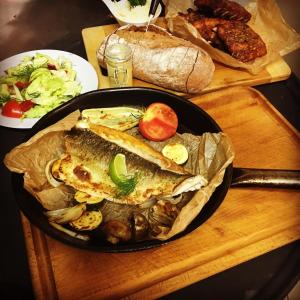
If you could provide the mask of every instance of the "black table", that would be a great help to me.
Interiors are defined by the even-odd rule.
[[[81,36],[81,28],[110,24],[116,22],[101,1],[97,0],[82,1],[78,0],[46,0],[16,1],[2,0],[0,4],[1,27],[0,32],[0,60],[15,54],[29,50],[42,49],[59,49],[74,53],[86,58],[86,55]],[[300,262],[300,241],[296,241],[238,266],[213,276],[191,286],[162,298],[165,299],[194,299],[198,298],[215,299],[282,299],[289,291],[299,278]],[[0,224],[3,234],[0,256],[0,299],[32,299],[33,296],[19,211],[14,200],[10,180],[10,173],[2,163],[4,155],[15,146],[21,143],[27,131],[0,127],[0,155],[1,163],[0,167],[1,189],[1,212]],[[300,83],[299,50],[287,57],[287,61],[294,72],[288,80],[277,83],[262,85],[257,87],[284,116],[300,131]],[[278,1],[282,8],[283,13],[288,17],[289,23],[300,31],[300,23],[295,21],[297,16],[297,1],[289,1],[287,5],[284,1]]]

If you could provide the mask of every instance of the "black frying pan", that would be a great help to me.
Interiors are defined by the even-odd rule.
[[[221,128],[218,125],[209,115],[196,105],[178,96],[163,91],[146,88],[121,88],[119,89],[110,89],[93,91],[79,96],[49,113],[38,121],[29,133],[26,140],[41,130],[49,126],[58,121],[77,109],[81,110],[89,108],[120,106],[130,105],[133,106],[147,106],[154,102],[162,102],[167,104],[175,110],[178,116],[179,122],[179,132],[190,132],[194,134],[200,135],[206,132],[220,132]],[[213,214],[223,201],[230,186],[249,185],[292,187],[300,188],[300,176],[298,171],[288,171],[270,170],[238,169],[231,165],[227,167],[222,184],[217,188],[208,202],[204,207],[200,213],[186,229],[186,230],[170,239],[167,242],[180,238],[198,227],[204,222]],[[133,251],[151,248],[166,243],[158,240],[112,245],[102,239],[92,238],[87,242],[71,237],[57,230],[50,226],[47,219],[43,214],[43,209],[36,199],[23,189],[23,175],[13,173],[12,178],[13,188],[17,202],[21,210],[31,222],[49,235],[65,243],[78,247],[92,250],[110,252],[120,252]],[[282,179],[289,178],[288,181],[278,181],[279,174]]]

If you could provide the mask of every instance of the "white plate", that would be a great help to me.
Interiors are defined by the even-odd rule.
[[[62,56],[68,59],[72,62],[72,68],[76,71],[77,75],[76,80],[82,83],[82,87],[81,94],[94,90],[98,89],[98,79],[96,71],[90,63],[81,57],[75,54],[63,51],[57,50],[35,50],[18,54],[4,60],[0,62],[0,74],[4,75],[5,70],[10,67],[18,65],[21,61],[24,56],[34,56],[37,52],[43,54],[47,55],[55,59]],[[6,117],[0,114],[0,125],[3,126],[13,128],[31,128],[40,118],[31,119],[27,118],[21,119]]]

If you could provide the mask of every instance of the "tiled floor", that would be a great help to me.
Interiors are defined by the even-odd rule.
[[[287,296],[284,300],[300,300],[300,281],[298,281],[298,282]]]

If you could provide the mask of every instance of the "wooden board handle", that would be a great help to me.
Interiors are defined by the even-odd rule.
[[[234,187],[245,187],[249,186],[281,188],[285,188],[300,189],[300,170],[290,170],[268,169],[261,169],[239,168],[233,168],[233,174],[231,186]]]

